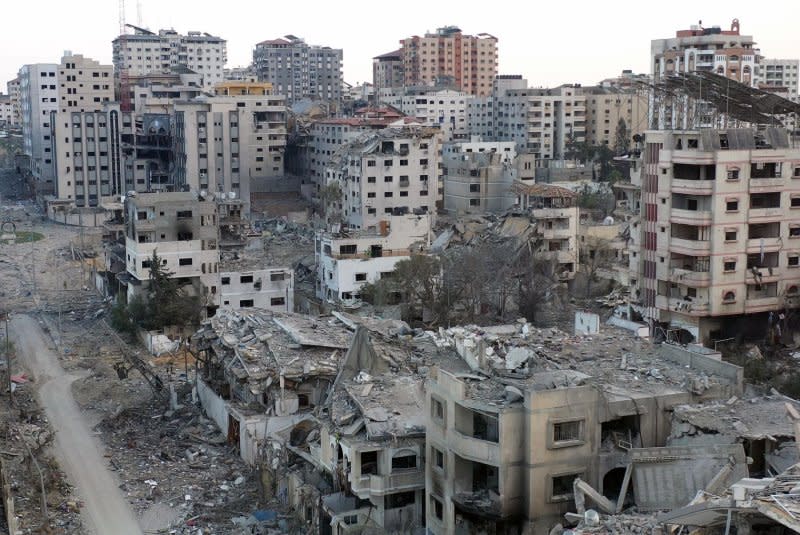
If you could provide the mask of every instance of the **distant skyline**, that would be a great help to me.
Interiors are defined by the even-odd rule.
[[[126,22],[137,25],[139,11],[142,25],[153,31],[170,27],[183,34],[189,31],[207,32],[227,40],[228,67],[246,66],[252,61],[252,49],[257,42],[293,34],[312,44],[344,49],[344,80],[353,85],[372,81],[372,57],[400,48],[399,41],[407,36],[420,35],[442,26],[455,25],[468,34],[490,33],[499,39],[499,74],[520,74],[533,86],[554,86],[566,83],[594,84],[626,69],[649,73],[650,40],[674,36],[675,30],[686,29],[702,20],[705,26],[717,25],[728,30],[733,18],[739,18],[742,34],[753,36],[763,55],[769,58],[800,59],[800,41],[794,36],[794,19],[787,15],[800,13],[795,1],[787,0],[757,4],[740,0],[702,2],[679,0],[658,8],[649,3],[626,1],[539,4],[487,3],[485,8],[476,2],[424,2],[414,0],[378,7],[349,1],[261,2],[246,0],[217,7],[221,4],[204,0],[138,1],[126,0]],[[0,91],[5,92],[5,82],[16,77],[19,67],[28,63],[58,63],[65,49],[110,64],[112,53],[111,41],[119,34],[118,0],[79,0],[71,2],[46,0],[10,3],[5,6],[0,41]]]

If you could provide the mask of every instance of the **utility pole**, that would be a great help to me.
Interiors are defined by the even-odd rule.
[[[10,404],[12,407],[15,405],[13,393],[13,388],[11,362],[10,339],[9,335],[8,318],[9,312],[3,313],[5,324],[5,352],[6,356],[8,384],[10,399]]]

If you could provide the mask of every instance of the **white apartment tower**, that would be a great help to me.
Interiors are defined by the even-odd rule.
[[[59,108],[59,64],[33,64],[24,66],[19,70],[20,92],[20,105],[23,131],[24,153],[30,160],[30,170],[37,195],[50,195],[55,189],[55,157],[53,153],[52,131],[51,129],[55,114]]]
[[[165,73],[177,67],[185,67],[203,76],[203,87],[210,88],[224,80],[224,68],[227,61],[226,40],[200,31],[191,31],[185,36],[173,30],[160,30],[156,33],[128,25],[134,29],[134,33],[125,35],[124,40],[121,35],[113,40],[113,63],[117,72],[125,68],[130,76],[135,76],[153,73]]]
[[[757,76],[757,83],[760,88],[766,90],[777,88],[783,88],[790,99],[797,100],[799,95],[799,84],[798,75],[800,75],[800,60],[796,59],[767,59],[761,58]]]

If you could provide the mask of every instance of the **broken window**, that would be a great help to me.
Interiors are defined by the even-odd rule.
[[[193,233],[190,231],[179,231],[177,234],[177,240],[180,241],[191,241],[193,238]]]
[[[221,280],[221,284],[224,285],[229,285],[230,283],[230,277],[222,277]]]
[[[417,468],[417,458],[416,454],[412,453],[405,452],[401,452],[392,457],[392,471],[408,470]]]
[[[147,218],[147,212],[145,211],[138,211],[137,214],[137,220],[146,220]]]
[[[367,274],[365,273],[356,273],[355,276],[355,281],[359,282],[366,281],[367,279]]]
[[[440,424],[444,425],[445,421],[445,413],[444,402],[432,396],[431,399],[431,418],[435,421],[439,422]]]
[[[445,470],[445,464],[444,455],[443,451],[439,450],[438,448],[432,447],[432,455],[435,467],[443,471]]]
[[[246,308],[255,306],[254,305],[254,300],[252,299],[248,299],[244,300],[240,300],[238,305],[242,308]]]
[[[271,298],[270,301],[270,306],[285,306],[285,298],[283,297],[278,297],[276,298]]]
[[[339,249],[339,253],[342,254],[356,254],[357,250],[357,248],[356,244],[350,244],[348,245],[340,245]]]
[[[270,281],[274,282],[277,281],[281,281],[285,280],[286,273],[282,272],[274,272],[270,274]]]
[[[443,504],[441,500],[431,494],[431,506],[435,516],[439,520],[443,520]]]
[[[405,507],[415,503],[416,491],[409,491],[395,494],[392,494],[385,496],[384,509],[393,509]]]
[[[180,258],[179,261],[179,266],[191,266],[193,262],[192,258]]]
[[[481,189],[480,184],[470,184],[470,193],[480,193]]]
[[[366,452],[361,452],[361,475],[368,475],[372,474],[377,475],[378,473],[378,451],[370,451]]]
[[[177,211],[176,215],[178,219],[191,219],[192,217],[192,211],[190,210],[187,210],[183,211]]]
[[[551,501],[567,501],[573,499],[573,483],[575,479],[582,476],[582,473],[573,473],[554,476],[551,477],[550,495]]]
[[[248,283],[252,283],[254,279],[253,275],[244,275],[240,276],[240,283],[243,284]]]

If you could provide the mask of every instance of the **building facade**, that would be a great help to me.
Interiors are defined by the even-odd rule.
[[[294,304],[294,271],[289,268],[271,268],[248,271],[222,271],[218,274],[220,278],[217,305],[222,308],[240,309],[253,307],[278,312],[293,312]]]
[[[771,129],[768,138],[750,130],[694,131],[648,131],[645,140],[644,164],[641,168],[641,224],[635,228],[637,236],[631,248],[632,291],[645,316],[655,326],[686,331],[697,341],[706,342],[727,332],[741,332],[751,328],[768,330],[768,314],[796,306],[800,290],[800,232],[800,213],[794,213],[800,205],[800,150],[791,147],[786,131]]]
[[[443,142],[467,138],[469,134],[468,106],[473,97],[462,91],[424,87],[385,88],[378,97],[382,104],[393,106],[401,111],[406,115],[419,119],[421,123],[427,126],[434,126],[441,129]]]
[[[4,128],[14,126],[14,108],[12,100],[10,95],[4,95],[0,94],[0,123],[2,123]]]
[[[798,77],[800,74],[800,60],[774,59],[761,58],[759,67],[757,73],[756,81],[759,88],[764,89],[775,89],[784,88],[782,92],[787,94],[789,99],[798,100],[798,92],[800,87]]]
[[[113,63],[117,74],[125,68],[130,76],[169,72],[176,67],[185,67],[203,76],[203,86],[208,89],[224,80],[224,68],[227,61],[227,47],[224,39],[200,31],[190,31],[185,36],[172,29],[155,32],[133,26],[134,34],[116,37],[113,41]]]
[[[402,50],[401,49],[377,56],[373,58],[373,85],[376,93],[383,89],[404,87],[404,81],[403,58]]]
[[[112,65],[102,65],[98,61],[67,51],[62,58],[59,68],[59,112],[68,113],[73,111],[82,112],[99,111],[107,103],[115,100],[114,91],[113,73],[114,69]]]
[[[55,190],[56,173],[55,168],[55,157],[53,151],[52,127],[55,113],[59,110],[59,64],[33,64],[24,66],[19,70],[21,116],[22,120],[24,151],[30,162],[30,170],[36,195],[51,195]]]
[[[629,147],[633,146],[633,135],[641,135],[648,127],[648,97],[645,93],[631,89],[624,90],[614,88],[588,87],[583,89],[586,105],[586,142],[590,145],[606,145],[612,148],[616,148],[616,132],[621,120],[625,122],[627,132],[626,137]]]
[[[409,259],[412,253],[412,246],[417,246],[419,250],[423,250],[429,245],[431,226],[431,215],[404,215],[387,217],[379,229],[343,231],[337,233],[327,232],[318,232],[315,241],[315,256],[317,271],[316,295],[321,299],[333,302],[349,302],[360,298],[360,290],[363,285],[376,282],[382,278],[390,276],[398,262]]]
[[[464,35],[460,29],[454,26],[441,27],[434,33],[427,33],[423,37],[413,36],[400,41],[403,60],[404,86],[447,86],[476,96],[488,96],[492,90],[492,82],[497,73],[498,54],[497,49],[497,38],[485,33],[474,35]]]
[[[305,99],[339,102],[342,97],[343,82],[342,71],[343,50],[323,46],[310,46],[303,39],[289,35],[284,38],[264,41],[256,45],[253,54],[253,67],[259,80],[272,83],[276,94],[284,95],[289,103]]]
[[[343,146],[332,159],[326,171],[326,184],[337,184],[341,193],[340,198],[328,205],[328,213],[339,212],[343,222],[352,227],[361,229],[374,228],[391,216],[409,213],[434,213],[442,195],[439,184],[439,148],[438,129],[416,127],[389,128],[373,133],[368,133]]]
[[[12,110],[12,124],[18,127],[22,125],[21,99],[20,86],[20,78],[18,77],[7,82],[7,93],[10,99]]]

